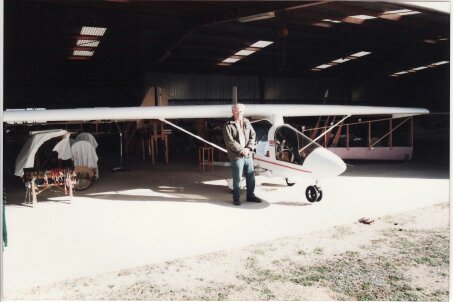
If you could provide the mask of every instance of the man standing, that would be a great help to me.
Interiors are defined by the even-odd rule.
[[[253,164],[252,151],[255,147],[255,140],[256,134],[249,120],[243,117],[245,106],[242,104],[233,104],[232,109],[232,119],[225,123],[223,130],[224,141],[228,152],[228,157],[231,163],[233,180],[233,205],[240,205],[240,183],[243,172],[245,172],[247,192],[247,201],[252,202],[262,202],[254,193],[255,185],[254,169]]]

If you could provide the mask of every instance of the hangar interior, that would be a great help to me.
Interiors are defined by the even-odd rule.
[[[163,89],[168,105],[229,104],[232,100],[232,88],[237,87],[237,101],[247,104],[321,104],[423,107],[431,111],[431,115],[414,118],[415,152],[413,160],[447,166],[449,155],[449,114],[450,50],[449,13],[404,3],[347,1],[188,1],[145,1],[111,0],[99,1],[7,0],[4,4],[4,109],[108,107],[140,106],[151,88]],[[31,130],[61,128],[76,132],[90,132],[97,134],[100,169],[110,170],[119,163],[120,146],[118,129],[114,123],[80,123],[76,124],[51,124],[5,125],[4,142],[4,174],[7,181],[17,155]],[[174,129],[169,142],[170,161],[185,161],[189,158],[196,164],[199,143]],[[212,139],[219,136],[217,131],[224,121],[212,120],[180,120],[177,124]],[[133,147],[126,146],[126,159],[131,167],[143,164],[139,141]],[[286,121],[298,126],[314,125],[315,120],[293,120]],[[160,163],[165,160],[160,152]],[[267,41],[269,45],[258,45]]]
[[[156,158],[150,157],[143,138],[155,128],[151,121],[140,131],[138,122],[90,121],[7,124],[3,123],[3,185],[7,195],[3,210],[3,239],[9,241],[0,258],[2,274],[0,286],[8,299],[28,300],[65,299],[84,300],[79,294],[52,297],[42,286],[42,296],[27,296],[17,290],[49,284],[59,282],[88,276],[93,283],[103,279],[95,275],[111,272],[118,278],[121,270],[232,249],[313,232],[317,238],[319,230],[356,223],[361,216],[379,218],[441,203],[444,214],[449,206],[450,13],[406,2],[380,1],[149,1],[127,0],[4,0],[4,84],[3,109],[56,109],[139,106],[143,104],[167,105],[231,104],[233,97],[246,104],[294,104],[394,106],[427,108],[431,114],[414,117],[412,122],[401,127],[401,140],[384,138],[383,143],[414,146],[412,160],[384,161],[346,160],[346,173],[323,181],[323,202],[310,202],[305,199],[308,182],[298,181],[292,186],[285,180],[257,175],[257,194],[264,202],[233,205],[225,180],[231,176],[230,167],[218,165],[203,174],[199,166],[199,142],[178,130],[167,126],[159,133],[170,138],[157,140]],[[49,169],[73,163],[56,161],[52,146],[44,145],[30,161],[35,165],[25,179],[15,175],[15,162],[31,131],[63,129],[74,137],[87,132],[95,136],[99,180],[71,195],[51,187],[30,205],[30,180],[46,169],[41,182],[46,190],[50,178],[66,189],[67,182]],[[222,145],[221,119],[184,119],[171,122]],[[284,121],[301,130],[318,125],[320,117],[288,118]],[[101,287],[110,294],[86,299],[119,299],[113,287],[108,283]],[[388,225],[406,235],[405,218],[398,216],[397,223],[389,220]],[[371,150],[370,127],[353,137],[367,142]],[[367,250],[381,250],[387,241],[373,240],[377,245],[364,245]],[[388,120],[381,126],[372,127],[373,132],[388,131]],[[336,241],[329,235],[329,245],[345,241],[343,231]],[[354,116],[347,123],[369,122],[364,117]],[[439,216],[432,216],[426,224],[435,227]],[[418,252],[404,245],[405,256]],[[274,299],[241,297],[232,300],[255,300]],[[296,296],[285,296],[280,300],[302,300]],[[362,237],[367,235],[369,225],[359,230]],[[166,141],[169,145],[167,165],[164,149]],[[431,300],[440,296],[421,296],[420,300]],[[84,284],[74,290],[83,292],[89,288]],[[444,274],[438,279],[447,284],[448,275]],[[331,300],[319,295],[309,300]],[[215,161],[225,161],[216,151]],[[407,238],[417,233],[407,228]],[[448,260],[448,246],[441,258]],[[425,285],[426,275],[416,278]],[[363,245],[354,234],[353,243]],[[402,300],[395,296],[379,300]],[[125,300],[142,300],[128,295]],[[80,172],[92,178],[90,170]],[[200,282],[210,285],[204,275]],[[348,300],[361,300],[351,296]]]

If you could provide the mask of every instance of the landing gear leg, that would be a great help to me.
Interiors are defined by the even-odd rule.
[[[308,186],[305,193],[307,200],[312,203],[315,202],[319,202],[322,198],[323,194],[321,189],[315,185],[313,186]]]

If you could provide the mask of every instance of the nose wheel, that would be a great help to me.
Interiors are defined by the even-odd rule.
[[[315,202],[319,202],[322,198],[323,194],[321,189],[315,185],[313,186],[308,186],[306,189],[305,194],[308,201],[312,203]]]

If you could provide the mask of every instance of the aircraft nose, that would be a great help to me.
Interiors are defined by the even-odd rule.
[[[303,167],[312,172],[315,177],[323,178],[337,176],[344,172],[346,169],[346,165],[342,159],[338,156],[332,152],[324,148],[320,147],[312,151],[307,157],[304,162]]]

